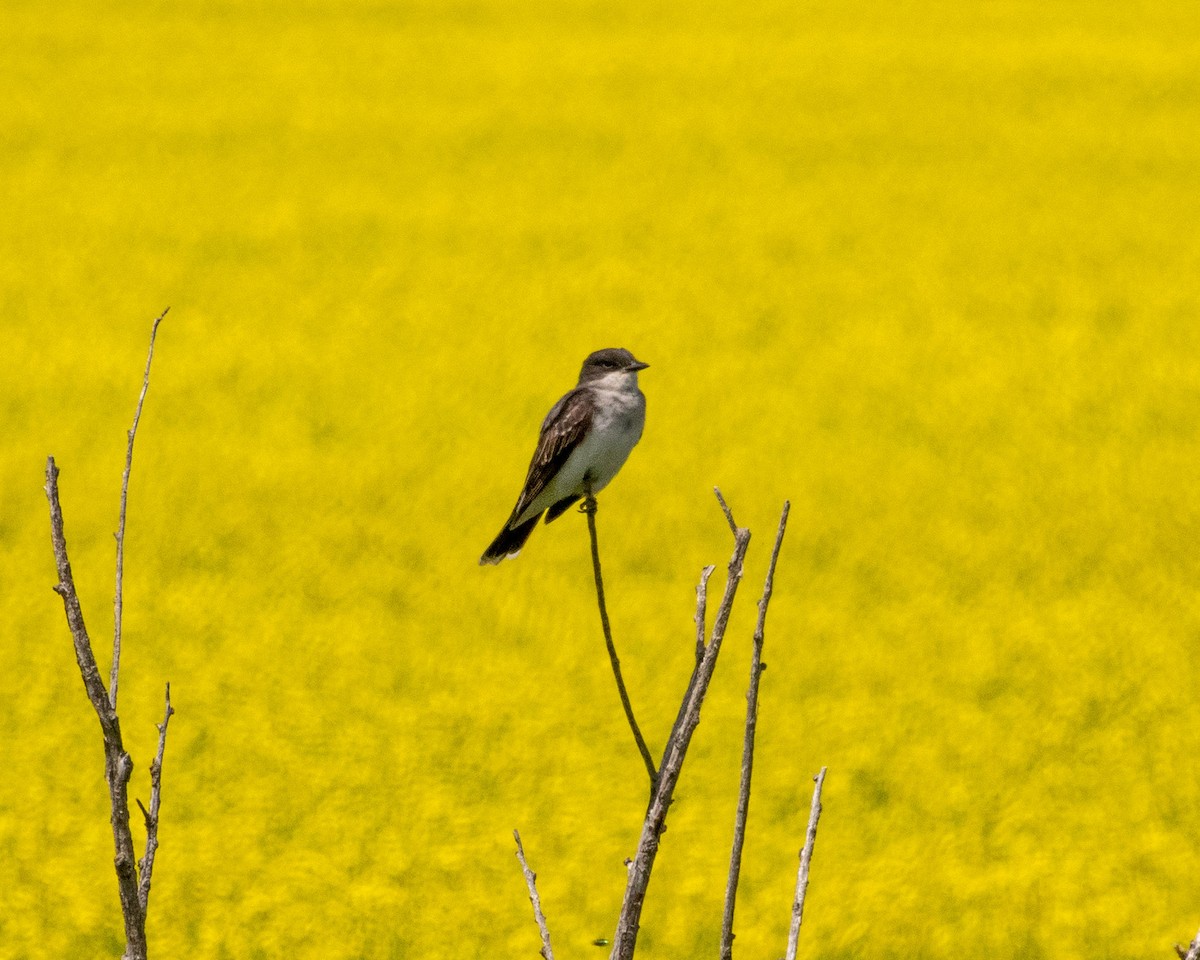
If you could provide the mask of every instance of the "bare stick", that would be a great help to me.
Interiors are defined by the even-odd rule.
[[[810,867],[821,809],[820,797],[827,768],[823,767],[815,778],[815,784],[805,842],[801,853],[786,956],[786,960],[795,960],[797,951],[799,932],[802,920]]]
[[[168,311],[168,306],[153,323],[142,388],[138,400],[132,426],[126,435],[128,440],[121,489],[118,529],[114,535],[116,540],[116,579],[114,599],[114,632],[113,655],[110,676],[109,698],[114,709],[117,703],[122,627],[123,599],[123,569],[127,500],[135,438],[149,384],[150,372],[158,326]]]
[[[702,569],[699,582],[696,589],[697,597],[697,610],[694,618],[697,626],[696,651],[696,659],[687,689],[684,694],[673,730],[677,730],[682,719],[685,707],[690,699],[691,692],[697,680],[706,647],[707,585],[716,567],[709,565]]]
[[[738,586],[742,576],[744,559],[750,540],[750,530],[734,528],[735,547],[729,563],[725,590],[713,627],[711,638],[689,684],[674,728],[665,748],[658,779],[643,826],[638,848],[630,864],[627,885],[610,960],[631,960],[635,950],[641,912],[674,790],[693,734],[700,719],[700,710],[715,668]]]
[[[132,762],[123,745],[118,717],[101,679],[83,617],[68,557],[58,487],[58,470],[51,456],[46,467],[46,491],[50,506],[51,536],[59,580],[54,589],[62,598],[78,664],[87,694],[96,712],[103,735],[105,751],[105,776],[109,787],[115,854],[114,863],[125,926],[127,960],[142,960],[146,957],[145,916],[140,900],[133,845],[129,822],[127,785],[132,771]]]
[[[629,697],[622,676],[619,659],[613,640],[606,607],[595,517],[597,510],[597,502],[589,490],[581,510],[587,515],[596,590],[602,627],[618,691],[626,717],[649,776],[651,793],[655,790],[659,777],[649,750],[635,718]]]
[[[143,814],[146,830],[146,842],[145,853],[139,864],[140,879],[139,888],[139,900],[144,915],[148,912],[148,905],[154,862],[158,844],[159,811],[161,800],[161,778],[168,723],[174,712],[170,698],[170,683],[166,685],[165,702],[165,711],[162,723],[158,725],[159,741],[157,753],[150,766],[151,782],[151,795],[149,811],[138,801],[138,805]]]
[[[517,847],[516,853],[524,875],[534,913],[534,917],[540,932],[542,943],[541,954],[544,960],[554,960],[546,918],[541,908],[540,900],[536,887],[536,875],[530,868],[526,860],[521,840],[518,831],[514,829],[513,834]]]
[[[725,516],[732,532],[736,537],[738,529],[731,511],[722,494],[718,487],[714,487],[714,493]]]
[[[760,659],[764,643],[766,614],[773,590],[773,579],[786,527],[790,503],[785,501],[772,554],[769,563],[762,595],[758,603],[758,618],[753,640],[752,659],[747,697],[747,706],[740,785],[724,909],[721,944],[721,960],[732,960],[733,926],[736,896],[743,850],[751,789],[760,679],[765,666]]]
[[[696,664],[699,665],[704,653],[707,628],[706,622],[707,588],[710,577],[715,570],[715,566],[709,565],[703,568],[697,588],[697,608],[695,619],[697,629],[696,648]]]

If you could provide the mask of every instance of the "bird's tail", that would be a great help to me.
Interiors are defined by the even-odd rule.
[[[539,514],[514,527],[506,526],[484,552],[479,561],[480,565],[492,565],[500,563],[504,558],[516,556],[520,551],[529,537],[533,529],[541,518]]]

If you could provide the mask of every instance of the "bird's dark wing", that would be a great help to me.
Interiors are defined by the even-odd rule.
[[[594,411],[593,393],[588,389],[576,388],[561,398],[551,410],[543,422],[537,447],[532,459],[524,488],[510,519],[510,524],[533,503],[563,466],[579,442],[583,439],[591,425]]]

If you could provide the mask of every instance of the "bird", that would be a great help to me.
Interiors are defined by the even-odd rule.
[[[559,399],[544,420],[523,488],[505,525],[480,558],[480,565],[495,565],[507,558],[517,556],[542,516],[549,524],[582,498],[600,492],[614,478],[643,434],[646,400],[638,385],[638,373],[649,367],[624,348],[606,348],[591,353],[583,362],[576,387]]]

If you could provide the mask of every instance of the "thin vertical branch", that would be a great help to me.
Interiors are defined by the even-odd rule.
[[[151,880],[156,850],[161,788],[161,774],[168,722],[173,712],[168,684],[164,719],[159,728],[159,747],[151,768],[151,798],[149,811],[138,801],[146,822],[147,836],[145,855],[136,862],[130,825],[128,785],[134,765],[124,746],[116,706],[117,702],[122,623],[124,542],[128,491],[134,442],[148,387],[156,333],[166,310],[153,323],[143,382],[128,440],[121,492],[117,544],[113,658],[109,689],[105,689],[86,627],[67,552],[58,484],[59,471],[52,456],[47,459],[45,488],[50,507],[51,539],[58,577],[54,590],[62,599],[84,688],[100,723],[105,750],[105,778],[109,789],[114,849],[114,863],[124,923],[126,943],[122,960],[147,960],[145,927]]]
[[[529,867],[525,856],[519,832],[514,829],[513,834],[517,847],[516,854],[521,866],[526,883],[536,922],[541,936],[542,946],[540,952],[544,960],[553,960],[553,954],[547,922],[541,907],[540,899],[536,887],[536,875]]]
[[[758,603],[758,619],[753,639],[752,660],[749,680],[741,775],[724,909],[721,942],[721,960],[732,960],[733,928],[735,906],[750,798],[758,707],[758,695],[761,675],[765,667],[760,658],[764,644],[766,614],[773,590],[773,580],[790,510],[790,503],[785,500],[774,546],[768,566],[762,595]]]
[[[644,823],[637,850],[629,866],[627,885],[617,926],[611,960],[631,960],[634,954],[645,897],[667,815],[692,736],[700,719],[700,710],[715,668],[742,573],[745,555],[750,541],[750,530],[734,527],[735,546],[729,564],[725,590],[713,627],[711,638],[689,684],[674,727],[665,748],[658,779]]]
[[[141,907],[128,809],[128,784],[132,770],[132,760],[124,749],[118,717],[101,679],[83,617],[67,552],[58,486],[58,470],[51,456],[46,467],[46,491],[50,508],[52,545],[59,579],[53,590],[62,598],[68,624],[74,643],[76,658],[88,697],[97,715],[103,735],[105,754],[105,774],[110,793],[111,817],[115,853],[114,862],[125,928],[127,960],[144,960],[146,955],[145,914]]]
[[[626,717],[649,776],[652,795],[659,781],[659,774],[634,715],[633,710],[622,676],[619,659],[613,640],[606,606],[595,517],[597,510],[597,502],[589,490],[581,510],[587,515],[596,590],[602,628],[619,694]]]
[[[718,487],[714,487],[714,493],[730,527],[732,533],[736,538],[738,528],[731,511],[720,490]]]
[[[137,403],[132,426],[127,433],[127,448],[121,488],[118,529],[114,535],[116,540],[116,578],[114,600],[114,631],[113,654],[110,676],[109,699],[115,710],[117,702],[122,631],[124,544],[126,524],[127,500],[135,438],[149,384],[156,335],[159,325],[168,311],[168,306],[155,320],[151,330],[149,348],[141,391]]]
[[[140,879],[139,888],[139,899],[143,914],[147,913],[155,857],[158,846],[159,811],[161,800],[161,775],[169,720],[174,713],[170,697],[170,684],[166,683],[165,710],[162,723],[157,726],[159,733],[159,742],[156,755],[150,766],[151,782],[150,806],[148,810],[137,800],[138,805],[144,817],[146,832],[146,842],[145,853],[139,864]]]
[[[697,610],[695,616],[695,621],[697,629],[696,642],[696,665],[702,660],[705,648],[707,627],[706,620],[707,594],[707,587],[710,577],[716,568],[711,564],[702,569],[700,580],[696,588],[697,598]]]
[[[796,960],[799,933],[802,919],[811,863],[821,809],[821,793],[827,768],[823,767],[815,778],[815,784],[805,842],[801,852],[786,956],[786,960]]]
[[[686,706],[690,701],[691,692],[697,681],[706,648],[707,585],[716,568],[711,564],[702,569],[696,590],[697,598],[697,606],[695,618],[697,629],[695,663],[672,731],[672,735],[678,730],[684,714]]]

